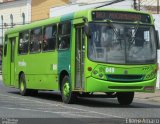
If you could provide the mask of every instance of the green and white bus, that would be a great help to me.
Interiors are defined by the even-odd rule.
[[[91,9],[80,11],[59,17],[38,21],[11,29],[5,32],[5,37],[3,53],[3,66],[2,70],[3,76],[3,83],[7,86],[18,88],[21,95],[34,94],[41,90],[48,90],[61,91],[62,99],[64,103],[73,103],[78,96],[102,96],[102,94],[107,97],[117,97],[119,103],[123,105],[128,105],[132,103],[134,96],[134,92],[154,92],[156,83],[157,71],[157,55],[158,37],[154,25],[154,20],[150,14],[133,10],[118,10],[106,9],[100,8],[102,9]]]

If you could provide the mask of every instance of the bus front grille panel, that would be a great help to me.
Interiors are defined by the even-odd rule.
[[[108,81],[121,82],[138,82],[143,81],[144,75],[117,75],[113,74],[115,75],[111,74],[107,74],[109,75],[106,75]]]

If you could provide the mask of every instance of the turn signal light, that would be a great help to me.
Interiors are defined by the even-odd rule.
[[[88,67],[88,71],[92,71],[92,67]]]

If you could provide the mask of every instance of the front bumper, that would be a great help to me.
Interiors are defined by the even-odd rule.
[[[130,83],[124,82],[112,82],[98,79],[91,77],[89,77],[86,79],[85,92],[154,92],[155,90],[155,88],[152,89],[154,90],[145,90],[146,85],[148,87],[155,87],[156,83],[156,78],[153,78],[155,79],[139,82],[128,82]]]

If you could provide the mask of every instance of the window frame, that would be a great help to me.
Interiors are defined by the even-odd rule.
[[[32,54],[41,53],[42,51],[43,37],[43,27],[41,25],[40,27],[36,27],[29,30],[29,35],[30,33],[29,37],[30,35],[29,44],[29,53]],[[31,51],[31,33],[33,30],[37,30],[35,29],[40,29],[41,31],[41,35],[42,39],[41,37],[42,41],[40,42],[42,42],[40,48],[40,50],[38,51]]]
[[[58,51],[60,51],[69,50],[71,46],[71,39],[72,29],[72,25],[71,20],[67,20],[67,21],[62,22],[58,24],[58,30],[57,43],[57,47]],[[69,35],[70,38],[69,43],[69,47],[67,48],[60,49],[59,47],[60,39],[65,38],[63,37],[68,37]],[[70,34],[67,34],[63,35],[65,34],[60,34],[60,25],[67,24],[65,23],[69,23],[70,27]]]
[[[30,37],[30,30],[25,30],[21,32],[19,32],[18,47],[18,55],[25,55],[29,53],[29,49]],[[27,52],[25,53],[19,53],[19,49],[20,41],[20,34],[22,33],[26,33],[24,32],[28,32],[29,37],[28,41],[28,45]]]
[[[43,35],[42,35],[42,51],[43,53],[46,53],[46,52],[53,52],[54,51],[57,50],[57,42],[58,40],[57,39],[58,39],[58,24],[56,23],[55,24],[46,25],[43,27],[42,32],[43,32]],[[52,30],[54,26],[56,26],[56,38],[55,39],[56,41],[55,41],[55,48],[51,50],[44,50],[43,48],[44,48],[44,35],[45,35],[45,30],[47,27],[52,27]],[[52,31],[53,31],[53,30]],[[53,33],[53,32],[52,33]]]

